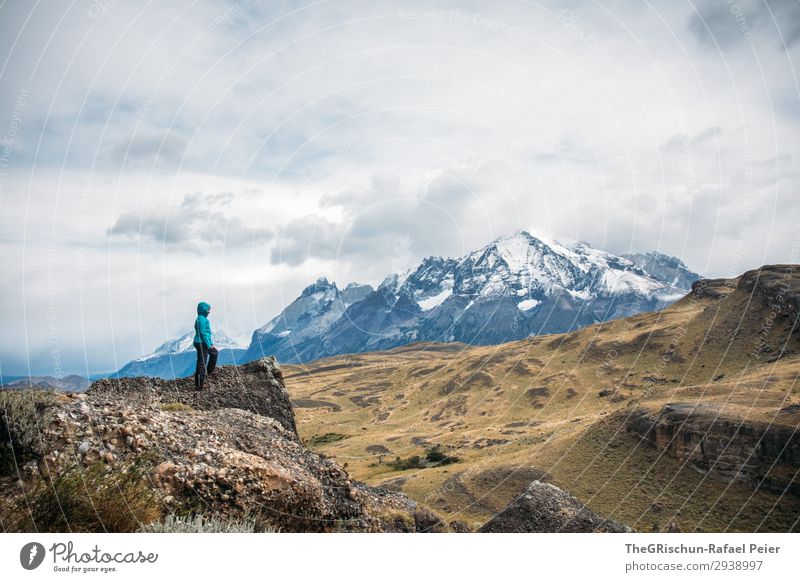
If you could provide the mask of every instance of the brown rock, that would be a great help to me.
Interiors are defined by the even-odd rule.
[[[534,480],[524,492],[501,512],[481,527],[478,531],[486,533],[525,533],[538,532],[543,533],[554,532],[582,533],[589,532],[630,532],[630,528],[620,523],[597,514],[575,498],[554,485]]]

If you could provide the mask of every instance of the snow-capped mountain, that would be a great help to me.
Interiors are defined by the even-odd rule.
[[[193,374],[196,361],[196,352],[193,345],[194,330],[177,338],[168,341],[160,345],[151,353],[132,360],[111,377],[124,377],[147,376],[171,379]],[[223,330],[217,329],[212,323],[212,337],[215,347],[219,350],[218,365],[226,365],[239,363],[245,351],[245,347],[234,340]]]
[[[280,359],[286,361],[307,361],[314,358],[321,348],[318,343],[321,336],[341,317],[349,306],[360,301],[374,290],[371,286],[351,283],[344,290],[340,290],[337,285],[322,277],[302,291],[299,297],[288,306],[277,316],[260,328],[254,331],[250,345],[245,356],[248,361],[272,354],[281,354]],[[306,344],[311,344],[311,351],[306,351]]]
[[[132,362],[142,362],[156,358],[187,352],[195,353],[193,342],[195,333],[193,331],[177,338],[166,342],[159,346],[151,353],[136,359]],[[221,351],[224,349],[245,349],[242,345],[228,336],[224,331],[212,329],[212,340],[216,348]]]
[[[646,253],[638,253],[621,255],[625,258],[629,260],[656,279],[681,290],[690,288],[692,283],[700,278],[700,275],[690,270],[680,259],[654,251]]]
[[[284,312],[255,333],[247,354],[248,359],[274,353],[281,361],[302,362],[330,355],[391,348],[415,341],[459,341],[472,344],[494,344],[539,334],[564,332],[591,324],[660,308],[676,300],[689,290],[694,274],[687,270],[678,277],[659,269],[657,277],[635,262],[594,248],[584,242],[567,242],[523,231],[500,239],[459,259],[429,257],[408,272],[388,275],[376,290],[364,293],[360,299],[346,304],[336,286],[322,279],[306,289]]]

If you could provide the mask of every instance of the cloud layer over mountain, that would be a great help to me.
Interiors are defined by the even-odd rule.
[[[107,371],[188,330],[197,300],[209,300],[224,327],[240,337],[275,315],[317,276],[379,284],[385,273],[402,271],[429,255],[457,257],[498,237],[531,226],[620,255],[655,250],[683,259],[692,270],[712,276],[733,276],[764,263],[800,261],[800,166],[800,85],[796,71],[800,9],[791,1],[700,2],[502,3],[444,0],[419,7],[395,3],[212,1],[135,4],[110,2],[64,4],[47,0],[35,4],[6,2],[0,9],[0,250],[3,254],[0,359],[3,374]]]

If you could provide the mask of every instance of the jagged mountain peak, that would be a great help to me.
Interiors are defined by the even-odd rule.
[[[318,278],[315,282],[305,287],[301,293],[301,296],[309,296],[317,293],[338,292],[339,290],[335,282],[331,282],[324,276]]]
[[[413,269],[409,269],[401,273],[392,273],[386,276],[381,283],[378,288],[382,293],[397,293],[408,278]]]
[[[583,300],[602,295],[617,295],[630,293],[653,294],[664,284],[650,276],[629,260],[595,248],[585,241],[568,241],[541,234],[533,235],[525,229],[515,234],[498,238],[482,248],[467,255],[459,261],[461,287],[479,298],[510,294],[520,296],[528,295],[538,298],[566,293]]]
[[[367,295],[373,291],[373,289],[371,285],[352,282],[347,285],[341,293],[341,299],[345,306],[348,306],[361,300]]]
[[[668,267],[677,268],[688,270],[687,265],[679,258],[657,251],[650,251],[642,253],[632,253],[621,255],[636,264],[641,263],[661,264]]]
[[[681,259],[656,251],[651,251],[644,253],[629,253],[622,256],[629,260],[649,275],[677,290],[689,289],[692,283],[700,278],[699,274],[690,270]]]

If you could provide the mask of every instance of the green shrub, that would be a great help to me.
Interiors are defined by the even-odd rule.
[[[427,449],[424,459],[418,455],[414,455],[402,460],[399,456],[394,459],[396,460],[386,463],[395,470],[401,470],[418,469],[448,465],[459,461],[459,457],[448,455],[443,452],[440,445],[436,444]]]
[[[414,532],[416,528],[414,517],[411,513],[397,509],[390,509],[386,511],[373,514],[373,516],[381,522],[382,526],[382,531],[391,532]]]
[[[405,470],[422,468],[426,467],[419,455],[414,455],[406,459],[402,459],[398,456],[394,460],[386,463],[391,467],[397,470]]]
[[[448,455],[442,450],[440,445],[437,444],[427,450],[426,457],[428,464],[427,466],[443,466],[458,462],[460,459],[455,456]]]
[[[165,411],[178,412],[189,412],[194,410],[192,407],[186,404],[178,402],[174,402],[170,403],[162,404],[161,409]]]
[[[304,443],[307,447],[312,448],[329,444],[349,438],[350,435],[335,433],[326,433],[321,435],[315,435],[311,437],[306,441]]]
[[[101,462],[86,468],[74,466],[50,480],[43,480],[19,502],[17,531],[54,532],[136,532],[145,524],[161,518],[161,502],[149,482],[149,470],[152,465],[148,458],[140,458],[124,467],[111,468]]]
[[[41,431],[51,423],[54,417],[53,408],[57,402],[55,393],[51,391],[26,389],[18,391],[0,390],[0,475],[16,475],[19,466],[33,459],[41,458]]]

